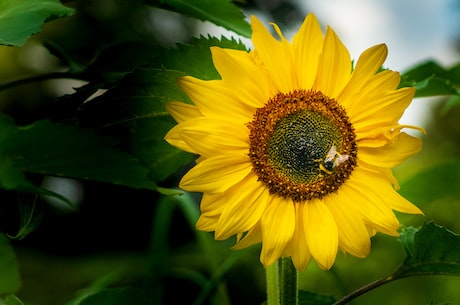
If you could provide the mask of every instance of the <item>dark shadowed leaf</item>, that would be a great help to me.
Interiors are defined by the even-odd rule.
[[[74,126],[54,123],[45,120],[23,127],[16,126],[9,117],[1,114],[0,119],[0,172],[0,187],[9,190],[37,192],[38,188],[26,179],[23,172],[87,179],[139,188],[156,189],[156,185],[147,178],[148,170],[141,166],[138,160],[116,148],[114,140],[97,136],[92,133]],[[40,194],[52,195],[44,191]]]
[[[88,102],[82,107],[79,120],[83,126],[95,129],[102,133],[118,138],[125,146],[144,166],[150,170],[149,177],[154,181],[159,183],[193,160],[193,155],[181,151],[171,146],[164,140],[164,136],[176,123],[166,111],[165,103],[172,100],[176,100],[191,103],[188,97],[177,85],[177,78],[188,75],[203,79],[215,79],[219,76],[212,62],[210,46],[229,47],[244,50],[244,45],[234,40],[201,37],[201,39],[195,39],[191,45],[180,44],[175,48],[161,50],[159,56],[153,59],[150,66],[136,69],[124,77],[117,85],[102,95]]]

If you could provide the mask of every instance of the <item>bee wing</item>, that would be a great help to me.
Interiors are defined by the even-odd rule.
[[[347,160],[348,160],[349,156],[350,155],[345,154],[343,155],[337,155],[334,161],[334,167],[336,167],[343,163]]]
[[[326,161],[331,161],[336,157],[337,153],[337,149],[335,145],[333,145],[329,150],[326,155],[325,160]]]

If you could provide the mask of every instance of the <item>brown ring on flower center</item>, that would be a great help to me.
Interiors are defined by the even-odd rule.
[[[335,192],[348,178],[356,165],[357,149],[356,138],[353,127],[343,107],[334,100],[317,91],[297,90],[286,94],[280,93],[271,99],[261,108],[257,109],[252,122],[248,122],[250,144],[249,155],[253,165],[253,169],[258,177],[269,189],[271,194],[276,194],[300,202],[323,197],[330,193]]]

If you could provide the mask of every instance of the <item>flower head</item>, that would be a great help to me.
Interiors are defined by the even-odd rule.
[[[251,17],[253,50],[249,52],[211,47],[212,59],[222,79],[208,81],[187,77],[179,78],[179,84],[195,105],[173,102],[167,105],[168,110],[178,123],[166,136],[167,141],[180,149],[200,155],[196,165],[181,180],[180,187],[188,191],[203,193],[197,229],[215,232],[215,239],[226,239],[236,234],[237,240],[234,248],[238,249],[262,242],[261,261],[264,265],[270,265],[282,256],[291,257],[297,269],[303,270],[312,258],[324,269],[331,268],[339,249],[358,257],[366,257],[370,249],[370,237],[379,232],[391,235],[398,235],[399,223],[393,212],[418,213],[422,212],[397,193],[397,182],[392,173],[392,168],[421,149],[421,141],[403,132],[403,128],[411,128],[397,123],[414,96],[414,88],[397,88],[401,78],[397,72],[380,69],[387,55],[387,48],[383,44],[372,47],[362,53],[354,67],[347,50],[332,29],[328,28],[324,36],[314,15],[309,14],[291,43],[284,37],[277,25],[272,24],[279,38],[275,39],[256,17]]]

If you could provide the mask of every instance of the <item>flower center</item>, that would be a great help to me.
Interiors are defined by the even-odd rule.
[[[271,193],[298,201],[304,201],[323,197],[332,192],[337,191],[339,187],[350,175],[356,165],[357,148],[354,130],[344,109],[335,100],[315,91],[298,90],[287,94],[280,93],[266,103],[263,108],[257,110],[252,121],[248,125],[250,132],[250,156],[254,170],[258,177],[269,189]]]

